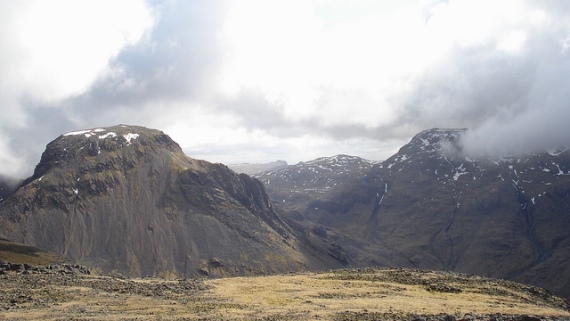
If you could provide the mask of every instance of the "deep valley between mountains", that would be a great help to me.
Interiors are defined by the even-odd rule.
[[[249,175],[235,172],[245,169],[194,159],[184,154],[178,144],[161,131],[135,126],[121,125],[66,133],[48,144],[32,176],[20,182],[0,178],[0,260],[15,263],[48,264],[58,260],[89,267],[93,274],[120,277],[160,277],[168,279],[189,279],[271,275],[294,272],[380,267],[449,271],[518,282],[546,289],[561,297],[570,298],[570,151],[565,147],[539,153],[496,158],[464,156],[461,146],[462,129],[432,129],[419,133],[395,155],[382,162],[372,162],[354,156],[338,155],[292,165],[276,162],[274,168],[259,165],[264,171]],[[374,320],[349,309],[336,319]],[[19,272],[10,271],[2,276],[6,282]],[[453,288],[453,284],[444,282],[442,289]],[[37,262],[23,262],[35,257]]]

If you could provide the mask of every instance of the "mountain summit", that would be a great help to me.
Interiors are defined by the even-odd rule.
[[[190,158],[184,154],[178,144],[161,131],[141,127],[121,125],[107,128],[97,128],[66,133],[48,144],[35,171],[12,196],[0,204],[0,232],[5,238],[53,252],[71,261],[96,267],[106,272],[117,272],[134,276],[163,275],[195,276],[200,275],[238,275],[295,270],[320,267],[314,258],[307,259],[292,229],[283,221],[268,197],[262,183],[246,175],[239,175],[223,165]]]

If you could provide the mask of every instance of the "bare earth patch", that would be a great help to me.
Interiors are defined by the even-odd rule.
[[[401,269],[359,269],[312,273],[199,280],[127,279],[82,274],[56,275],[7,273],[0,276],[0,319],[13,320],[380,320],[489,320],[570,320],[570,303],[539,288],[505,281],[451,273]]]

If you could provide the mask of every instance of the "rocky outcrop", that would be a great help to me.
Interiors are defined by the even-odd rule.
[[[314,268],[331,264],[325,256],[325,262],[306,257],[292,229],[282,221],[260,182],[245,175],[239,175],[224,166],[190,158],[184,154],[179,146],[162,132],[141,127],[120,125],[108,128],[100,128],[67,133],[49,143],[34,173],[17,192],[0,204],[0,232],[5,238],[37,247],[55,253],[72,262],[89,265],[107,272],[118,272],[126,275],[195,276],[207,274],[213,276],[254,274]]]
[[[19,263],[1,262],[0,260],[0,275],[3,275],[11,273],[22,274],[49,274],[72,275],[91,274],[90,270],[88,267],[76,264],[68,264],[64,263],[58,264],[51,264],[47,266],[39,265],[32,265],[25,263]]]

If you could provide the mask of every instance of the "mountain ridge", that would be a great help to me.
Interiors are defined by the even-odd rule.
[[[418,133],[394,155],[382,162],[374,164],[358,177],[347,179],[337,175],[335,185],[310,199],[290,198],[277,204],[292,212],[291,217],[317,231],[325,238],[335,242],[350,259],[349,266],[395,266],[454,271],[508,279],[545,287],[570,298],[570,272],[569,268],[570,236],[566,228],[570,223],[570,170],[570,152],[565,148],[526,155],[498,158],[465,156],[460,139],[466,129],[432,129]],[[274,173],[263,173],[264,177],[272,177],[267,189],[273,199],[283,198],[283,191],[296,188],[292,183],[288,185],[287,176],[278,176]],[[279,185],[280,191],[269,187]]]

